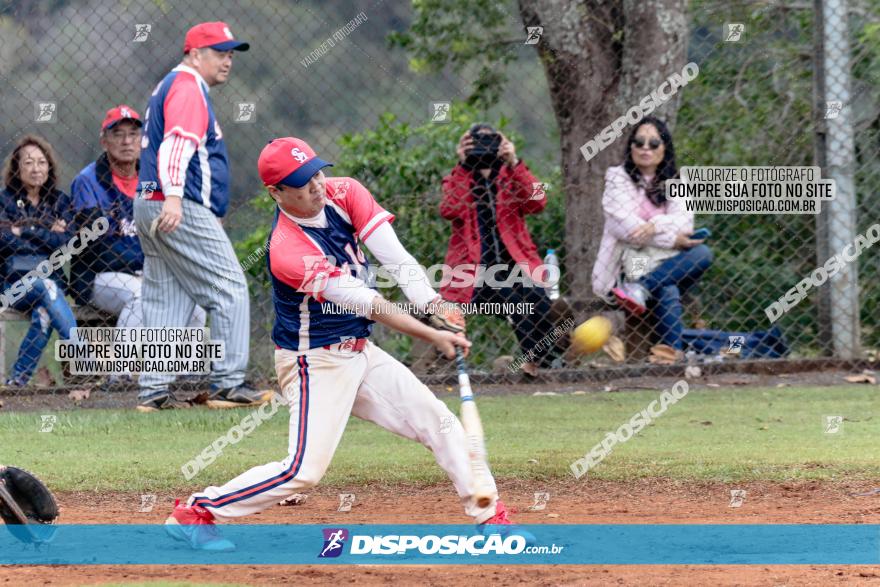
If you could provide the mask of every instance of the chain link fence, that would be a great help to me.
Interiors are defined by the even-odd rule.
[[[230,156],[232,200],[224,224],[249,279],[251,293],[250,370],[255,378],[273,379],[272,297],[263,254],[275,207],[257,176],[256,157],[275,136],[296,136],[307,140],[321,157],[335,163],[329,174],[359,179],[396,218],[393,227],[418,262],[433,269],[452,259],[503,264],[505,278],[516,263],[540,264],[550,248],[562,264],[559,299],[538,287],[510,286],[502,296],[473,297],[467,288],[446,297],[497,304],[491,317],[485,304],[467,317],[475,367],[511,376],[523,362],[588,370],[620,362],[603,353],[580,356],[567,351],[571,327],[596,313],[610,317],[625,346],[624,364],[680,359],[651,349],[661,341],[684,353],[701,340],[722,337],[724,349],[707,351],[712,360],[731,360],[733,338],[771,329],[766,309],[815,271],[880,220],[876,187],[880,178],[880,5],[877,1],[751,2],[684,1],[573,3],[564,6],[542,0],[511,2],[323,2],[115,3],[54,0],[6,3],[0,17],[0,152],[7,159],[25,135],[37,135],[51,145],[57,163],[58,189],[67,194],[77,173],[102,155],[101,124],[106,110],[122,103],[142,112],[155,85],[181,60],[184,33],[197,22],[223,20],[252,49],[235,55],[230,80],[210,93]],[[672,217],[668,201],[646,205],[647,195],[614,210],[606,181],[607,168],[623,165],[630,149],[631,120],[605,144],[584,147],[674,76],[692,78],[677,88],[665,85],[651,113],[669,125],[668,138],[640,126],[633,163],[674,146],[677,166],[821,166],[823,178],[835,178],[838,197],[818,214],[696,214],[692,228],[709,228],[711,257],[689,257],[676,266],[689,275],[649,286],[648,313],[637,319],[596,294],[596,283],[620,280],[624,257],[650,276],[669,254],[601,251],[609,214],[625,226],[640,226],[654,216]],[[829,283],[813,287],[775,322],[785,342],[763,340],[776,351],[754,356],[861,357],[878,345],[878,255],[867,246],[863,254],[841,266]],[[4,373],[11,373],[22,340],[38,345],[57,325],[52,314],[6,309],[1,314]],[[376,341],[420,374],[442,372],[449,365],[420,344],[377,326]],[[58,279],[80,324],[116,323],[116,312],[100,312],[70,289],[76,268],[68,265]],[[29,384],[52,385],[63,381],[50,344]],[[635,193],[640,177],[619,168],[620,193]],[[459,153],[460,142],[476,122],[491,125],[501,138],[484,129]],[[6,182],[4,206],[13,217],[20,195]],[[513,302],[532,304],[532,317],[516,317]],[[674,247],[675,229],[653,242]],[[389,298],[404,301],[397,289],[380,288]],[[441,282],[442,270],[428,272]]]

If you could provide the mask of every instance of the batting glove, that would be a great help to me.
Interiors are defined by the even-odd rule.
[[[435,328],[449,331],[455,333],[460,333],[465,331],[465,320],[463,314],[456,304],[444,300],[438,295],[428,306],[426,309],[429,324]]]

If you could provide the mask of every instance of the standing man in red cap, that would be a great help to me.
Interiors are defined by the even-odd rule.
[[[201,550],[226,551],[235,547],[216,530],[214,520],[227,521],[263,511],[287,497],[317,484],[326,472],[351,414],[426,446],[451,479],[465,511],[477,523],[495,531],[525,533],[511,528],[508,511],[495,490],[489,507],[479,507],[473,494],[473,481],[464,429],[456,417],[408,368],[368,340],[374,322],[431,343],[449,358],[455,357],[455,346],[467,348],[471,344],[462,333],[463,320],[456,307],[444,302],[431,287],[424,270],[399,241],[391,225],[394,216],[379,205],[367,189],[352,177],[327,178],[321,169],[331,164],[317,157],[307,143],[294,137],[276,139],[263,149],[258,162],[260,176],[278,207],[269,241],[268,258],[276,315],[273,332],[276,372],[290,411],[288,456],[284,460],[256,466],[220,487],[209,487],[191,496],[185,505],[178,503],[165,525],[170,535]],[[360,247],[362,242],[397,281],[413,309],[430,313],[437,328],[426,325],[386,300],[364,280],[369,265]]]
[[[78,305],[88,304],[117,317],[116,327],[130,328],[143,326],[143,314],[141,306],[142,276],[144,257],[138,237],[133,214],[133,204],[138,185],[138,163],[141,151],[142,121],[137,111],[126,105],[120,105],[108,110],[101,125],[100,142],[103,152],[96,160],[81,170],[70,187],[75,211],[75,227],[91,226],[95,219],[102,216],[107,219],[109,228],[106,233],[71,261],[71,292]],[[202,327],[205,323],[205,311],[197,305],[190,318],[189,327]],[[111,376],[111,383],[118,379]]]
[[[250,45],[235,39],[226,22],[209,22],[193,26],[185,36],[183,61],[161,80],[153,91],[145,114],[139,177],[139,198],[135,201],[134,214],[145,257],[142,307],[145,327],[185,327],[196,304],[206,309],[210,316],[211,339],[224,341],[224,357],[213,362],[208,407],[223,408],[260,404],[271,398],[271,391],[256,391],[244,383],[249,354],[249,295],[247,283],[232,246],[219,220],[225,215],[229,201],[229,164],[225,142],[209,96],[210,88],[227,81],[232,65],[233,51],[247,51]],[[148,372],[140,375],[139,411],[151,411],[185,406],[168,389],[175,376]]]

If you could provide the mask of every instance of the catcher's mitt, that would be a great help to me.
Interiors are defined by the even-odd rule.
[[[55,498],[46,486],[32,474],[19,468],[0,465],[0,516],[4,521],[8,530],[20,541],[28,543],[37,543],[48,542],[54,534],[56,528],[52,527],[59,514]]]

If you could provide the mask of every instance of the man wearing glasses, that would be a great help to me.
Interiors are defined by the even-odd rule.
[[[102,237],[73,258],[71,266],[71,292],[78,305],[89,304],[106,313],[118,316],[116,326],[128,328],[143,326],[141,303],[142,275],[144,259],[133,218],[133,201],[137,191],[142,122],[139,114],[128,105],[119,105],[107,111],[101,126],[100,141],[103,153],[79,173],[71,185],[76,226],[90,226],[95,219],[102,216],[108,220],[109,228]],[[191,317],[190,326],[195,327],[205,326],[205,311],[197,306]]]

